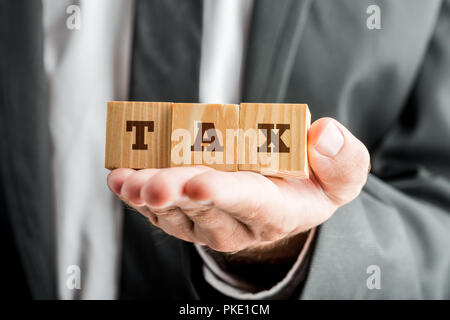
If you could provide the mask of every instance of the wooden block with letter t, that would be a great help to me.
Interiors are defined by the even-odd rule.
[[[239,170],[257,171],[265,175],[284,177],[288,177],[309,178],[307,155],[307,134],[310,124],[310,114],[307,104],[274,104],[252,103],[242,103],[240,107],[240,126],[241,130],[239,138]]]
[[[237,154],[239,123],[239,106],[232,104],[207,104],[185,103],[173,103],[172,124],[171,166],[205,165],[223,171],[237,171],[238,167],[237,162]]]
[[[170,158],[171,110],[172,103],[164,102],[108,102],[107,113],[106,148],[105,167],[109,169],[122,168],[120,167],[137,169],[148,168],[169,168]]]

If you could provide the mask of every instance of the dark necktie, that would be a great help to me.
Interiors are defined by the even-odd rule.
[[[137,0],[136,4],[130,90],[130,100],[150,101],[197,102],[198,98],[201,45],[202,1],[196,0]],[[123,224],[123,235],[120,298],[150,298],[155,299],[196,297],[188,275],[190,266],[185,254],[186,250],[182,241],[175,239],[152,227],[150,223],[138,213],[125,209]]]
[[[131,100],[186,102],[197,102],[198,98],[200,58],[201,52],[202,0],[136,0],[136,9],[132,63],[130,91]]]

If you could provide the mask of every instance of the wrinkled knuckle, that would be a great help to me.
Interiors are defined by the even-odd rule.
[[[266,231],[262,231],[260,235],[260,240],[266,242],[273,242],[279,239],[280,237],[278,232],[271,231],[269,230],[264,230]]]
[[[195,219],[198,223],[205,224],[210,224],[214,222],[216,218],[215,216],[210,214],[211,211],[210,208],[201,208],[203,209],[197,208],[192,208],[188,209],[183,207],[182,211],[185,215],[192,219]]]
[[[261,241],[268,242],[273,242],[279,240],[284,236],[285,232],[283,228],[279,226],[276,225],[272,225],[265,228],[259,233],[259,237]]]
[[[151,213],[147,215],[147,217],[151,224],[152,224],[157,227],[159,227],[159,220],[157,216]]]
[[[210,208],[199,208],[195,207],[197,208],[181,208],[181,209],[187,216],[194,217],[200,217],[207,216],[209,209]]]
[[[209,240],[208,245],[210,248],[216,251],[223,252],[228,252],[232,251],[232,249],[228,241],[225,240],[222,236],[218,234],[213,234],[215,235],[211,235],[208,240]]]
[[[151,209],[151,213],[158,217],[169,217],[174,215],[178,213],[177,209],[174,207],[169,207],[171,208],[166,208],[162,209],[154,208]]]
[[[208,246],[212,249],[219,252],[233,252],[241,250],[245,247],[245,242],[237,240],[239,239],[235,235],[235,231],[227,233],[216,232],[208,236]]]

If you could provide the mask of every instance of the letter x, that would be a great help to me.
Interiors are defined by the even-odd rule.
[[[272,152],[271,145],[274,145],[274,153],[290,153],[290,148],[286,146],[286,145],[281,139],[281,137],[285,131],[290,129],[290,124],[276,124],[258,123],[258,129],[262,131],[262,132],[266,138],[266,140],[262,146],[258,147],[258,152],[268,152],[268,153]],[[278,129],[278,132],[275,131],[274,128]],[[273,137],[275,141],[271,141]]]

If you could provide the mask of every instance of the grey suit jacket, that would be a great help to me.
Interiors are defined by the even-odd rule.
[[[324,116],[334,117],[348,127],[369,148],[372,159],[372,173],[359,197],[336,212],[334,216],[320,227],[305,282],[292,298],[313,299],[345,299],[450,298],[450,0],[375,0],[381,9],[381,30],[368,30],[366,8],[375,1],[345,0],[257,0],[255,4],[249,38],[242,101],[257,102],[289,102],[308,103],[314,119]],[[3,245],[11,244],[2,250],[18,260],[4,271],[11,274],[15,284],[22,278],[34,298],[56,298],[56,288],[50,169],[50,145],[47,122],[48,116],[42,62],[41,3],[33,0],[0,1],[0,193]],[[130,99],[146,100],[196,101],[198,97],[198,73],[201,32],[201,1],[183,0],[137,0]],[[188,245],[179,240],[163,236],[137,215],[125,214],[121,291],[122,298],[202,298],[204,286],[195,274],[198,267]],[[369,284],[372,270],[379,270],[380,289],[373,289]]]

